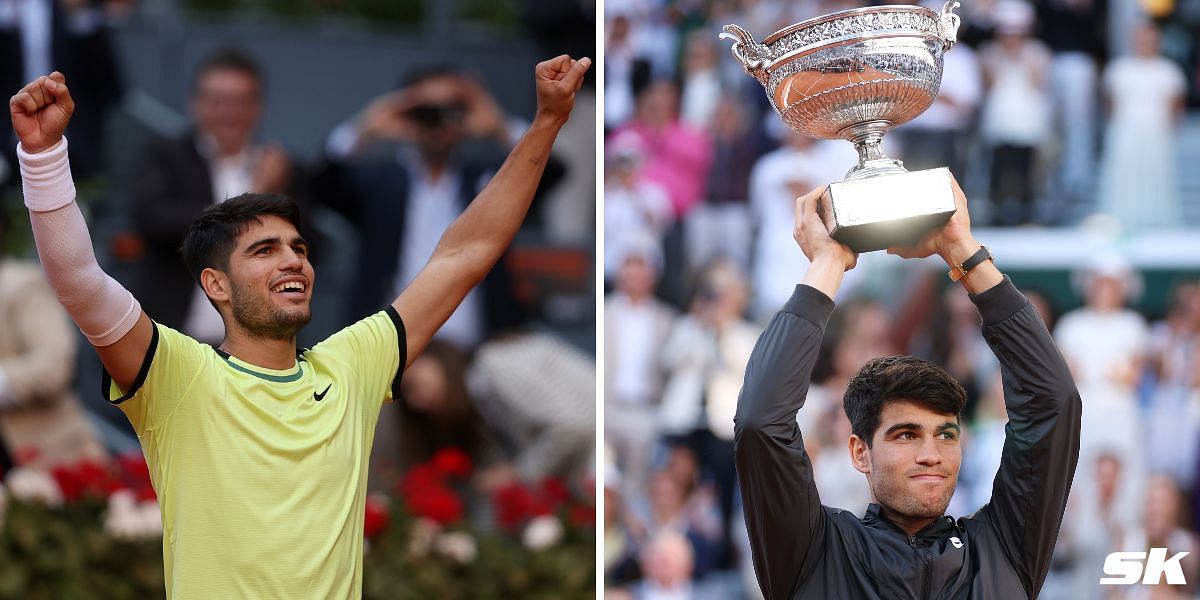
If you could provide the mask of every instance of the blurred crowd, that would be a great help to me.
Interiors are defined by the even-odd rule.
[[[792,237],[795,197],[844,177],[857,158],[850,142],[807,139],[787,129],[768,103],[765,92],[716,37],[724,24],[739,24],[760,40],[791,23],[864,4],[846,0],[758,0],[700,1],[614,0],[605,3],[605,113],[604,234],[605,576],[612,598],[760,598],[751,566],[732,457],[733,415],[747,359],[761,330],[792,292],[808,264]],[[958,44],[946,54],[941,91],[928,111],[885,137],[885,150],[911,170],[949,166],[970,197],[972,223],[984,227],[1075,226],[1097,214],[1129,235],[1179,225],[1185,201],[1178,193],[1176,134],[1185,116],[1188,82],[1183,66],[1163,56],[1160,27],[1146,18],[1110,19],[1110,7],[1102,0],[964,2]],[[1122,254],[1102,252],[1075,269],[1072,299],[1029,290],[1075,373],[1085,407],[1081,458],[1045,598],[1109,598],[1098,583],[1107,553],[1161,547],[1191,552],[1197,514],[1191,503],[1200,437],[1197,342],[1200,338],[1200,288],[1194,278],[1178,278],[1165,315],[1132,310],[1143,293],[1142,274]],[[933,360],[953,373],[969,391],[961,482],[948,513],[966,516],[988,501],[1006,424],[998,367],[979,330],[979,316],[969,298],[937,269],[874,252],[848,273],[814,373],[815,386],[798,417],[824,504],[863,513],[871,497],[864,478],[850,466],[845,444],[851,430],[840,400],[848,379],[871,357],[903,353]],[[1185,560],[1190,580],[1200,581],[1198,566]]]
[[[216,346],[224,336],[223,323],[185,268],[178,250],[189,225],[206,207],[246,192],[290,195],[300,204],[317,271],[327,283],[316,290],[313,325],[322,337],[386,306],[410,282],[432,253],[442,233],[491,178],[529,122],[507,111],[468,65],[428,64],[385,77],[401,77],[397,86],[366,104],[326,135],[324,146],[304,152],[284,147],[263,135],[270,76],[258,56],[234,46],[211,49],[193,66],[183,131],[133,140],[127,130],[107,126],[128,90],[118,42],[123,19],[138,8],[126,1],[0,0],[0,84],[11,94],[38,75],[63,70],[79,108],[68,129],[72,166],[100,257],[156,321]],[[508,486],[554,478],[581,486],[594,477],[595,363],[589,336],[547,316],[546,291],[576,287],[586,296],[590,289],[592,236],[593,204],[587,197],[568,208],[553,205],[556,186],[570,178],[594,181],[593,158],[564,157],[557,151],[545,173],[529,220],[513,253],[535,260],[503,260],[472,292],[403,379],[402,395],[385,407],[374,442],[372,487],[384,486],[448,447],[466,452],[475,468],[471,488],[481,498]],[[78,354],[79,336],[45,284],[27,243],[15,256],[0,263],[0,467],[51,467],[86,459],[106,461],[116,446],[135,444],[130,430],[124,439],[111,425],[127,430],[117,410],[77,396],[73,389],[94,390],[98,380],[75,382],[75,369],[96,361],[89,349]],[[558,53],[591,47],[591,38],[564,38],[564,32],[594,31],[585,3],[563,3],[550,19],[541,14],[527,23],[531,37],[544,43],[511,84],[532,98],[534,62]],[[25,231],[12,133],[7,125],[0,130],[0,220],[0,237]],[[582,125],[564,128],[559,146],[593,148],[595,132],[585,107]],[[126,169],[114,169],[104,152],[123,145],[135,148]],[[562,263],[584,266],[520,271],[522,263]],[[576,107],[594,106],[594,92],[585,89]],[[550,231],[542,215],[555,213],[558,231]]]

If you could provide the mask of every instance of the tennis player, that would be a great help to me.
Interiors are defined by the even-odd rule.
[[[381,403],[391,398],[403,371],[506,249],[524,218],[557,134],[570,115],[576,93],[592,61],[561,56],[536,65],[537,112],[532,124],[493,179],[443,235],[433,256],[408,288],[380,312],[354,324],[309,349],[296,349],[296,334],[309,320],[314,274],[305,240],[298,234],[296,205],[286,197],[246,194],[213,206],[193,223],[183,245],[184,260],[223,319],[227,335],[216,349],[152,321],[131,294],[98,267],[75,195],[63,133],[75,108],[63,74],[56,72],[27,84],[9,101],[12,123],[17,135],[24,196],[42,265],[59,299],[97,351],[105,368],[105,394],[125,413],[139,437],[161,505],[166,588],[168,599],[361,598],[365,492],[369,454]]]
[[[947,224],[913,246],[888,250],[905,258],[939,255],[951,269],[950,277],[968,290],[983,320],[983,335],[1001,364],[1009,423],[990,502],[972,516],[955,519],[944,514],[956,486],[962,455],[960,418],[966,392],[947,372],[932,363],[904,355],[870,360],[849,382],[842,402],[853,429],[847,443],[853,467],[865,475],[874,499],[861,519],[848,510],[823,506],[795,416],[804,403],[820,344],[844,273],[856,266],[857,254],[831,238],[827,230],[828,203],[820,188],[797,200],[795,238],[812,263],[794,293],[761,336],[749,361],[736,416],[735,455],[757,578],[766,599],[811,599],[956,598],[989,599],[1036,598],[1046,577],[1078,458],[1081,402],[1067,366],[1033,306],[996,267],[989,251],[972,237],[965,196],[955,183],[956,212]]]

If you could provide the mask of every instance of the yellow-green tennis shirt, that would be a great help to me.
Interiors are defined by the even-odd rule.
[[[124,394],[105,376],[105,389],[111,402],[118,403],[138,434],[162,509],[166,594],[175,600],[361,598],[365,491],[370,450],[381,405],[389,398],[405,361],[404,327],[397,313],[390,307],[335,334],[299,356],[293,368],[281,371],[252,366],[158,323],[138,380]]]

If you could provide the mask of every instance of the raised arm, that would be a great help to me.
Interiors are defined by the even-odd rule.
[[[591,63],[586,57],[577,61],[563,55],[538,64],[535,70],[538,108],[532,125],[516,144],[497,173],[464,212],[447,228],[429,261],[412,282],[391,304],[406,325],[408,365],[413,361],[470,290],[481,281],[504,253],[525,218],[559,130],[570,116],[575,96]]]
[[[826,521],[796,418],[797,412],[803,406],[827,321],[834,307],[833,299],[845,271],[855,266],[857,257],[848,248],[831,240],[817,204],[826,200],[819,189],[797,200],[795,237],[811,262],[802,282],[780,312],[776,314],[757,343],[749,361],[735,419],[735,458],[756,575],[767,600],[791,598],[798,582],[810,573],[825,543]]]
[[[75,201],[75,189],[71,176],[63,133],[75,108],[63,74],[55,72],[25,85],[10,101],[10,113],[13,127],[20,141],[17,151],[21,169],[24,200],[27,207],[41,263],[57,298],[96,349],[109,374],[121,389],[128,389],[134,382],[145,358],[152,336],[152,324],[131,294],[101,270],[94,255],[85,221]]]
[[[1030,597],[1036,597],[1048,571],[1078,459],[1081,406],[1080,398],[1068,368],[1036,310],[991,261],[983,261],[960,280],[981,312],[984,336],[1001,364],[1008,421],[1000,468],[994,481],[992,499],[977,515],[990,524]],[[909,256],[940,255],[951,268],[962,264],[981,247],[971,235],[966,198],[954,183],[957,211],[945,228],[931,234],[915,248],[888,249],[892,253]]]

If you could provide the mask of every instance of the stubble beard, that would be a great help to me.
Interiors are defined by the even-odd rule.
[[[891,511],[910,519],[921,519],[936,518],[944,515],[956,486],[956,477],[937,498],[927,501],[909,491],[905,487],[889,478],[874,478],[876,482],[873,491],[877,502]]]
[[[232,313],[234,321],[242,328],[255,337],[277,340],[290,340],[311,320],[311,311],[286,311],[274,306],[270,301],[256,298],[249,287],[231,283],[232,293]]]

